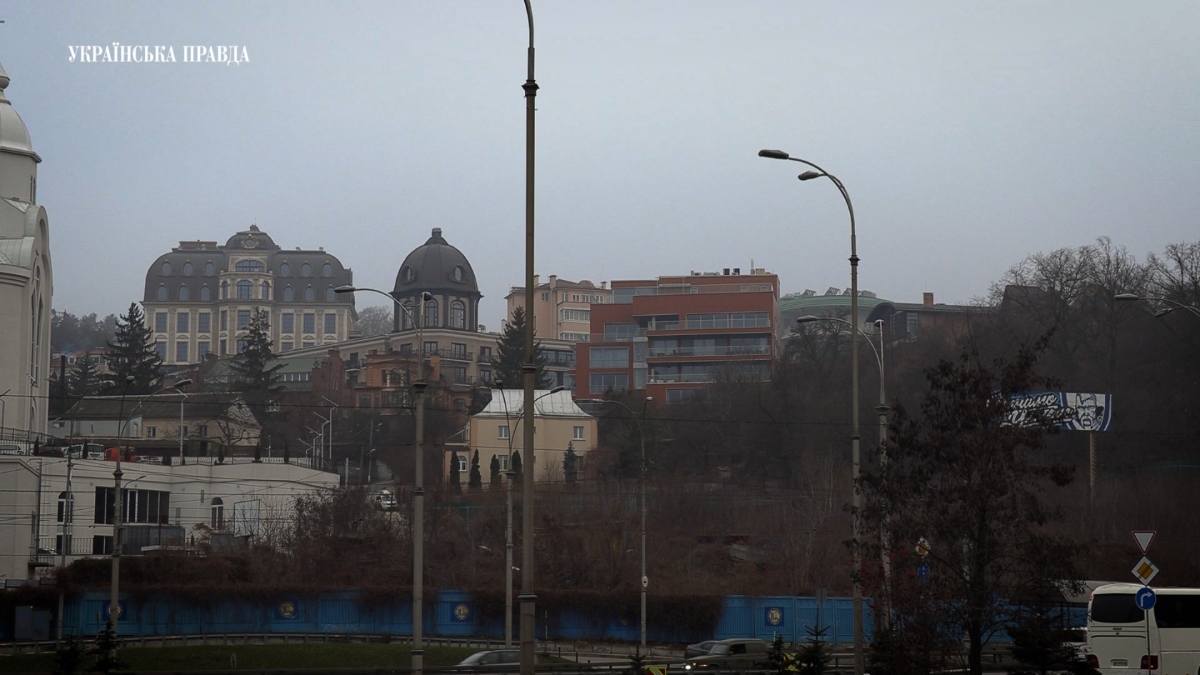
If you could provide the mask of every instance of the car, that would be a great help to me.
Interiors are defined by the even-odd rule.
[[[516,649],[503,649],[499,650],[490,650],[478,652],[467,657],[457,664],[456,668],[475,670],[479,669],[486,670],[515,671],[519,670],[520,660],[520,651]]]
[[[689,645],[685,648],[684,655],[684,660],[698,656],[709,654],[713,646],[717,644],[718,640],[708,640]]]
[[[732,638],[716,641],[708,654],[698,656],[684,660],[683,669],[688,671],[699,670],[742,670],[762,667],[767,661],[768,644],[763,640],[748,638]]]

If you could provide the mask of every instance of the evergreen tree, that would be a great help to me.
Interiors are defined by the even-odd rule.
[[[68,374],[68,392],[71,396],[80,397],[92,395],[98,392],[102,384],[96,365],[90,361],[89,356],[85,354],[77,361],[75,368]]]
[[[490,473],[489,482],[490,487],[495,488],[500,486],[500,470],[498,456],[493,455],[489,465],[489,469]]]
[[[471,462],[468,486],[473,489],[482,487],[482,479],[480,467],[480,461],[479,452],[476,448]]]
[[[283,366],[272,351],[273,344],[269,335],[269,327],[265,322],[265,313],[258,313],[252,319],[245,338],[247,346],[232,365],[234,384],[237,390],[244,394],[249,405],[258,412],[282,390],[279,380],[278,372]]]
[[[513,312],[511,321],[506,324],[496,348],[496,355],[492,362],[495,380],[498,386],[508,389],[523,389],[524,381],[522,368],[525,358],[525,348],[526,314],[522,307],[517,307]],[[535,342],[535,364],[537,368],[535,379],[535,389],[550,389],[550,381],[545,372],[546,358],[544,351]]]
[[[511,469],[515,475],[516,480],[522,480],[523,468],[520,452],[518,450],[513,452],[511,460]]]
[[[450,482],[452,490],[456,494],[461,494],[462,491],[459,465],[460,457],[457,453],[453,453],[450,464]]]
[[[566,483],[574,483],[577,479],[579,458],[573,448],[573,442],[569,442],[568,447],[564,455],[563,462],[563,470]]]
[[[127,669],[127,665],[117,657],[117,650],[121,645],[111,619],[109,619],[102,630],[97,636],[92,652],[96,657],[95,663],[89,670],[95,672],[109,673],[115,670]]]
[[[118,319],[114,339],[107,344],[106,357],[114,384],[109,387],[109,393],[120,393],[124,390],[128,395],[149,394],[161,387],[162,378],[161,367],[162,363],[153,341],[153,331],[146,324],[144,315],[137,303],[131,303],[129,311]],[[124,383],[130,375],[134,378],[126,391]]]

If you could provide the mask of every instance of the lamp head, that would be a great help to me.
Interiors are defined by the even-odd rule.
[[[334,292],[338,294],[349,293],[353,293],[359,289],[351,285],[344,285],[334,288]]]
[[[805,315],[797,318],[796,321],[797,324],[802,324],[818,322],[822,320],[821,317],[816,316],[812,315]]]
[[[790,158],[789,154],[780,150],[763,149],[758,152],[758,157],[786,160]]]
[[[1158,318],[1162,317],[1174,311],[1175,307],[1168,307],[1159,310],[1154,313],[1154,317]]]
[[[185,378],[175,382],[174,387],[177,388],[181,388],[193,384],[193,380],[189,378]]]
[[[429,292],[423,292],[421,295],[422,302],[427,302],[433,299],[433,295]]]
[[[1137,301],[1141,299],[1137,294],[1131,293],[1121,293],[1114,296],[1114,300],[1121,301]]]
[[[561,385],[551,389],[549,392],[551,394],[558,393],[565,390],[566,388],[567,387]]]
[[[803,173],[798,176],[798,180],[805,181],[825,176],[826,174],[810,170]]]

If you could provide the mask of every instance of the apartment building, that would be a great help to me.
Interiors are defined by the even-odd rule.
[[[590,338],[590,311],[593,304],[612,304],[613,291],[607,287],[607,282],[600,282],[599,288],[588,279],[576,282],[561,279],[556,275],[550,275],[547,283],[539,283],[539,275],[534,275],[534,304],[535,334],[540,337],[571,342],[587,342]],[[507,305],[507,316],[511,317],[516,308],[525,306],[525,286],[513,286],[506,297]]]

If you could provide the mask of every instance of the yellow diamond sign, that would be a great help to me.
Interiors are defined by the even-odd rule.
[[[1159,570],[1148,558],[1143,557],[1135,566],[1131,571],[1134,576],[1145,585],[1148,585],[1153,578],[1158,574]]]

